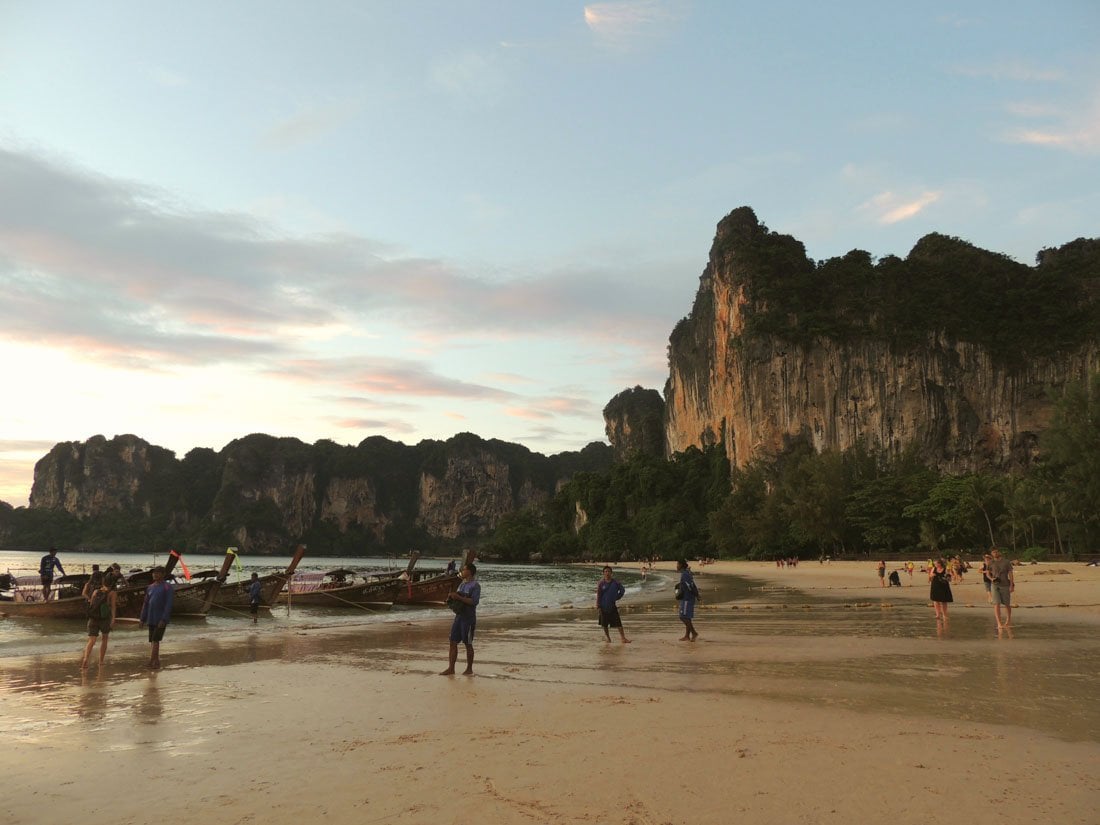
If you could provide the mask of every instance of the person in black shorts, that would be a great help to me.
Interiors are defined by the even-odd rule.
[[[622,598],[625,593],[625,589],[622,584],[613,578],[613,569],[606,565],[603,569],[603,576],[599,582],[596,593],[596,604],[599,625],[603,629],[607,643],[611,641],[609,629],[613,627],[618,630],[622,643],[626,644],[630,642],[625,633],[617,606],[617,601]]]
[[[99,579],[96,589],[89,594],[89,616],[87,624],[87,641],[81,664],[82,670],[87,668],[90,656],[95,646],[97,637],[101,639],[99,658],[99,665],[103,665],[108,644],[108,639],[116,619],[117,605],[116,581],[113,574]]]

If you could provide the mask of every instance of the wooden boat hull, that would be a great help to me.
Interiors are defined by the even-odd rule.
[[[74,619],[87,619],[88,601],[80,594],[47,601],[32,601],[28,602],[0,600],[0,615],[39,618]],[[173,604],[172,617],[189,616],[204,616],[209,609],[208,598],[217,582],[210,581],[177,587]],[[116,619],[139,620],[144,598],[146,585],[120,587],[117,592]]]
[[[79,596],[46,601],[34,601],[28,602],[5,599],[0,600],[0,615],[15,617],[70,619],[87,619],[88,601],[83,596]]]
[[[400,583],[401,587],[394,600],[394,605],[431,606],[444,606],[448,595],[457,589],[462,579],[456,574],[449,574],[445,573],[416,581]]]
[[[217,608],[240,609],[249,609],[251,600],[250,596],[251,580],[246,580],[230,584],[224,582],[213,596],[212,607]],[[269,607],[277,602],[280,593],[289,578],[283,572],[259,577],[261,583],[260,606]]]
[[[362,582],[343,587],[319,589],[303,593],[293,593],[289,597],[285,590],[279,594],[279,602],[284,603],[289,601],[292,606],[350,607],[374,609],[386,609],[391,606],[397,594],[397,589],[402,583],[394,579],[385,579],[380,581]]]

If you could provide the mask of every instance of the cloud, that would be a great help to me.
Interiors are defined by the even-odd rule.
[[[491,106],[506,97],[510,88],[509,73],[498,53],[486,53],[469,50],[449,55],[438,60],[429,68],[428,81],[431,86],[459,102],[481,106]]]
[[[362,107],[360,100],[342,100],[325,103],[314,103],[305,107],[300,111],[276,123],[260,136],[259,143],[262,148],[278,151],[285,151],[311,143],[336,130],[359,113]]]
[[[1012,60],[980,65],[968,65],[956,66],[951,70],[953,74],[966,77],[991,79],[996,81],[1037,82],[1047,83],[1061,81],[1067,77],[1062,69],[1038,67],[1023,60]]]
[[[146,73],[149,79],[155,84],[162,87],[171,89],[189,87],[190,82],[186,75],[171,69],[161,66],[152,66],[146,69]]]
[[[246,214],[202,211],[174,202],[167,193],[131,182],[107,178],[0,146],[0,338],[68,350],[80,357],[116,366],[152,370],[217,363],[262,365],[303,355],[326,337],[353,335],[360,344],[393,324],[432,340],[435,347],[463,335],[492,340],[568,338],[596,349],[611,340],[620,346],[648,347],[668,334],[667,305],[677,298],[673,279],[648,275],[653,287],[639,287],[639,271],[626,264],[616,269],[585,264],[532,273],[494,273],[482,278],[444,260],[403,256],[390,246],[350,232],[288,237],[271,225]]]
[[[1046,104],[1012,104],[1009,108],[1010,113],[1029,120],[1043,120],[1043,123],[1017,127],[1009,129],[1005,137],[1008,142],[1065,150],[1080,154],[1100,153],[1100,95],[1097,100],[1088,105],[1067,109]]]
[[[665,28],[677,18],[671,3],[660,0],[625,0],[621,2],[602,2],[584,6],[584,22],[604,46],[617,51],[629,51],[645,43],[663,32]]]
[[[904,198],[889,191],[876,195],[858,207],[859,211],[872,217],[872,219],[881,224],[893,224],[912,218],[921,212],[928,206],[940,200],[942,193],[937,191],[926,191],[915,197]]]
[[[440,375],[424,362],[390,358],[358,358],[342,357],[329,359],[303,359],[291,360],[284,365],[271,367],[266,373],[298,382],[342,386],[356,392],[385,396],[446,397],[466,399],[505,400],[515,397],[512,393],[485,385],[467,382]]]
[[[406,422],[398,420],[370,419],[341,419],[334,422],[338,426],[344,429],[364,431],[376,434],[379,430],[405,434],[416,432],[416,428]]]

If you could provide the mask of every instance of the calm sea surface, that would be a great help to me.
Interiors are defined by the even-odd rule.
[[[478,615],[529,614],[576,605],[591,606],[599,572],[590,568],[548,565],[508,565],[478,564],[478,578],[482,585],[482,601]],[[406,622],[451,615],[440,608],[398,609],[378,612],[352,606],[345,609],[276,606],[260,615],[268,628],[290,629],[333,628],[373,623]],[[83,635],[83,621],[19,618],[0,618],[0,658],[71,651],[74,638]],[[58,557],[67,573],[90,572],[92,563],[103,567],[117,561],[125,571],[166,563],[166,556],[75,552],[63,552]],[[182,638],[252,627],[248,612],[215,610],[206,619],[174,619],[172,625],[172,636]],[[365,572],[405,568],[408,559],[371,557],[307,557],[299,565],[298,572],[321,572],[341,568]],[[233,569],[229,582],[248,579],[253,571],[261,575],[285,570],[291,557],[241,557],[241,570]],[[36,576],[41,553],[0,552],[0,571]],[[615,573],[630,595],[649,589],[670,586],[667,575],[651,575],[645,582],[636,571],[624,570]],[[220,568],[225,555],[187,555],[182,559],[191,572]],[[135,639],[144,635],[135,622],[122,622],[113,639],[122,640],[132,633]],[[448,559],[420,559],[417,570],[443,572]]]

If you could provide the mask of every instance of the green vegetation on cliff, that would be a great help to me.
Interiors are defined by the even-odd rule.
[[[1075,384],[1056,403],[1056,418],[1042,438],[1043,458],[1028,474],[1001,476],[982,474],[948,475],[926,466],[912,451],[893,458],[863,449],[817,454],[806,443],[795,443],[774,463],[755,462],[731,473],[722,448],[691,449],[667,462],[637,452],[608,472],[580,474],[564,486],[544,510],[520,512],[502,522],[486,549],[500,558],[524,560],[533,552],[544,558],[589,558],[602,560],[712,556],[766,559],[796,555],[803,557],[968,552],[996,544],[1010,548],[1014,558],[1051,554],[1078,555],[1097,552],[1100,540],[1100,382],[1098,375],[1089,388]]]
[[[1051,357],[1096,339],[1100,324],[1100,240],[1079,239],[1058,248],[1039,251],[1036,266],[1028,266],[953,237],[932,233],[920,239],[905,259],[890,255],[876,261],[861,249],[817,263],[807,257],[803,244],[792,237],[770,231],[747,206],[733,211],[719,225],[706,277],[732,277],[744,286],[746,303],[743,307],[746,338],[772,337],[806,347],[823,338],[845,343],[867,338],[887,341],[900,348],[924,344],[931,333],[980,345],[996,359],[1013,368],[1034,357]],[[701,288],[692,316],[679,324],[671,337],[672,347],[680,357],[692,360],[694,325],[703,332],[712,328],[707,290]]]

